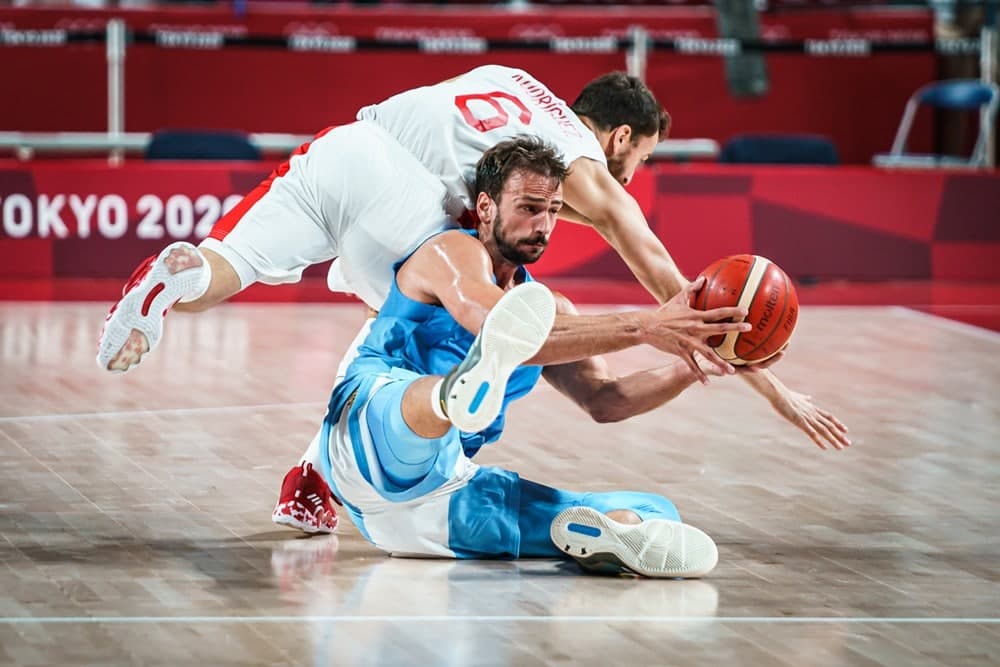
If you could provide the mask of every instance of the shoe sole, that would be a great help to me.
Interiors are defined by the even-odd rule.
[[[140,362],[142,357],[156,347],[160,338],[165,314],[174,303],[197,287],[201,276],[201,271],[204,261],[194,245],[186,242],[177,242],[164,249],[156,259],[146,276],[118,302],[106,322],[100,338],[97,363],[101,368],[114,372],[125,372]]]
[[[448,391],[445,403],[447,414],[454,425],[462,431],[473,433],[483,430],[495,420],[501,409],[508,379],[518,366],[535,355],[547,339],[555,318],[555,301],[549,289],[537,282],[528,282],[517,286],[506,293],[489,312],[469,354],[458,370]]]
[[[587,570],[605,570],[609,565],[621,567],[641,575],[658,578],[698,578],[710,572],[718,562],[718,550],[713,540],[701,530],[683,523],[659,519],[645,521],[639,524],[621,524],[595,509],[585,507],[574,507],[560,513],[553,521],[550,531],[551,540],[558,548],[574,558]]]
[[[315,526],[299,520],[290,515],[276,512],[272,514],[272,522],[276,524],[293,528],[309,534],[333,534],[336,530],[338,524],[335,523],[333,528],[329,529],[321,526]]]

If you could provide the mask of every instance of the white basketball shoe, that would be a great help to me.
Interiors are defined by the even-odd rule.
[[[442,408],[452,423],[461,431],[473,433],[483,430],[495,420],[502,406],[508,380],[517,367],[532,357],[541,348],[548,336],[555,319],[555,301],[549,289],[538,282],[526,282],[506,292],[489,312],[466,358],[445,377],[441,385],[440,398]]]
[[[565,510],[556,516],[551,525],[550,534],[552,541],[558,548],[574,558],[585,569],[595,571],[622,568],[647,577],[666,578],[698,578],[710,572],[718,562],[718,550],[713,540],[702,531],[692,526],[671,520],[654,519],[635,524],[623,524],[594,509],[580,506]]]
[[[148,258],[133,273],[123,290],[123,297],[110,310],[100,336],[97,363],[101,368],[115,372],[124,372],[140,362],[142,356],[155,348],[161,336],[165,314],[178,300],[206,287],[202,284],[206,276],[205,259],[194,245],[186,242],[176,242],[166,247],[159,255]]]

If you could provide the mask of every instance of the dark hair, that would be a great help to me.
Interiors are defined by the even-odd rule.
[[[520,135],[514,138],[502,141],[486,151],[477,163],[476,170],[475,193],[485,192],[495,201],[499,201],[500,195],[507,180],[514,171],[523,170],[563,181],[567,175],[568,169],[556,148],[538,137],[525,135]]]
[[[648,87],[638,78],[619,71],[600,76],[586,85],[571,107],[576,114],[588,118],[600,129],[606,131],[622,125],[630,125],[635,136],[633,140],[638,140],[639,136],[653,136],[662,137],[669,129],[671,121],[669,114],[664,110]]]

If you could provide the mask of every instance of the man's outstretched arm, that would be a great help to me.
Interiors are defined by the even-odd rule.
[[[688,282],[660,240],[650,228],[638,203],[611,174],[606,166],[594,160],[581,158],[574,161],[564,184],[564,197],[568,211],[559,216],[591,226],[602,235],[621,257],[639,281],[660,303],[664,303],[677,294]]]
[[[761,372],[743,374],[744,379],[760,394],[766,398],[778,413],[807,434],[819,448],[826,449],[828,444],[838,450],[850,446],[851,442],[847,435],[848,429],[840,420],[827,410],[813,404],[811,397],[789,389],[770,371],[762,370]]]
[[[707,311],[693,310],[688,304],[689,295],[682,293],[677,299],[659,308],[591,316],[560,313],[544,346],[528,363],[543,365],[565,363],[642,344],[649,344],[671,354],[681,343],[692,358],[694,350],[707,355],[710,350],[704,340],[710,336],[749,329],[749,324],[726,321],[746,315],[740,308],[724,308]],[[488,312],[504,293],[494,282],[490,259],[480,241],[460,232],[446,232],[424,244],[397,273],[397,281],[404,294],[419,301],[442,304],[460,325],[477,334]],[[699,368],[691,373],[697,380],[705,377],[705,371]],[[730,372],[730,367],[723,365],[716,374]]]
[[[688,283],[665,248],[650,228],[638,204],[601,164],[592,160],[581,159],[574,162],[563,189],[567,206],[571,208],[566,217],[572,220],[593,226],[622,257],[639,280],[654,297],[663,302],[677,295]],[[820,447],[825,449],[827,444],[839,449],[850,445],[846,426],[829,412],[814,405],[809,397],[789,389],[770,371],[742,374],[749,384],[772,405],[777,412],[803,431]],[[707,357],[713,361],[714,352]],[[688,360],[689,367],[696,362]]]
[[[575,402],[597,422],[608,423],[620,421],[652,410],[673,399],[697,380],[688,367],[678,359],[662,367],[637,372],[622,378],[612,376],[603,357],[596,356],[567,364],[545,366],[543,376],[550,385]]]
[[[701,351],[706,337],[742,326],[730,323],[713,323],[714,319],[729,318],[739,314],[734,309],[704,312],[691,310],[683,292],[677,300],[657,310],[596,316],[581,316],[565,311],[557,317],[551,337],[532,361],[546,366],[577,361],[647,342],[670,353],[677,340],[677,332],[682,330],[689,341],[689,351]],[[405,293],[420,300],[442,303],[462,326],[477,334],[487,313],[504,293],[492,281],[492,269],[488,256],[479,241],[461,233],[445,233],[424,245],[400,271],[397,277]],[[743,374],[771,403],[780,414],[804,431],[822,448],[826,441],[838,449],[849,444],[844,425],[830,413],[813,405],[808,397],[788,390],[767,370]],[[575,400],[582,401],[583,389],[603,384],[606,397],[614,395],[626,398],[614,405],[651,408],[670,400],[680,389],[664,389],[664,382],[685,382],[685,375],[674,368],[651,371],[631,381],[629,392],[622,392],[621,385],[606,385],[606,371],[584,369],[579,375],[589,383],[579,385]],[[691,378],[700,379],[707,373],[722,375],[723,370],[707,364],[696,372],[687,366]]]
[[[698,380],[695,374],[681,361],[675,361],[661,367],[645,370],[621,377],[613,376],[603,356],[596,354],[570,363],[546,365],[542,375],[550,384],[581,407],[597,422],[606,423],[619,421],[648,412],[668,402]],[[570,317],[579,316],[573,304],[562,295],[556,294],[558,314]],[[715,368],[705,362],[705,371],[714,375],[720,374]]]

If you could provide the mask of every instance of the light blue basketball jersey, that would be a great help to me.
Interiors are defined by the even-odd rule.
[[[417,302],[402,294],[394,276],[389,294],[365,341],[358,349],[358,356],[348,368],[344,379],[333,391],[327,418],[336,421],[348,399],[357,391],[362,396],[367,395],[378,375],[390,375],[393,369],[401,369],[424,375],[445,375],[466,357],[475,337],[462,327],[443,306]],[[464,453],[471,458],[483,445],[497,440],[502,433],[507,405],[530,392],[539,380],[542,366],[520,366],[509,379],[500,415],[487,428],[477,433],[461,433],[461,440]],[[516,283],[534,280],[522,266],[515,277]],[[475,236],[475,230],[460,231]],[[397,272],[404,260],[394,267]]]

